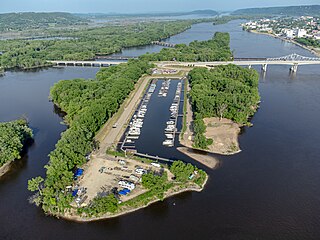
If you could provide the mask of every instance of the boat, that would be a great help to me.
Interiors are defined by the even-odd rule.
[[[135,136],[129,135],[128,134],[127,139],[135,139],[135,140],[139,139],[139,136]]]
[[[168,139],[164,141],[163,144],[164,146],[168,146],[172,147],[173,145],[173,140],[168,140]]]
[[[172,134],[165,134],[165,136],[169,139],[173,139],[174,137],[174,135]]]

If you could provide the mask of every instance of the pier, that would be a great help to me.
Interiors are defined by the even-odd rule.
[[[162,161],[172,163],[175,161],[170,159],[160,157],[158,156],[151,156],[153,155],[138,153],[139,152],[133,154],[140,157],[142,157],[155,160],[158,161]]]

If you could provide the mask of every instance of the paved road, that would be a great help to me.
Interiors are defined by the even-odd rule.
[[[124,131],[127,123],[130,119],[133,113],[137,107],[140,101],[142,96],[143,96],[144,90],[148,84],[149,80],[153,78],[155,78],[151,76],[145,76],[140,79],[140,84],[135,92],[133,97],[128,101],[126,107],[125,105],[125,109],[117,121],[117,125],[116,129],[111,127],[110,129],[106,134],[103,139],[100,143],[100,150],[98,154],[100,155],[104,155],[107,149],[113,145],[120,138]],[[109,124],[111,123],[106,123]]]

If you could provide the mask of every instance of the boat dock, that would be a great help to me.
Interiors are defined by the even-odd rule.
[[[142,98],[140,103],[134,113],[130,121],[127,126],[127,128],[121,142],[119,142],[119,146],[122,151],[127,153],[129,152],[134,155],[139,157],[148,158],[157,161],[161,161],[172,164],[173,160],[166,158],[161,157],[144,153],[138,152],[136,148],[136,144],[138,143],[140,137],[148,107],[151,97],[154,99],[153,95],[157,89],[158,96],[156,97],[163,98],[169,96],[169,91],[172,79],[166,79],[162,80],[161,85],[158,83],[159,79],[154,79],[147,88],[145,93]],[[164,141],[160,140],[160,145],[161,143],[165,147],[173,147],[175,142],[176,134],[179,134],[178,130],[178,118],[184,116],[181,113],[181,103],[183,103],[183,79],[179,79],[177,84],[175,82],[176,89],[170,90],[170,99],[173,91],[173,99],[163,100],[163,101],[167,102],[168,110],[170,113],[165,125],[164,133],[165,137]],[[161,132],[159,136],[161,139]]]
[[[141,129],[143,126],[145,115],[148,109],[147,108],[150,99],[152,95],[155,91],[156,85],[156,80],[153,80],[150,84],[150,85],[148,89],[144,95],[139,106],[131,119],[126,131],[124,139],[121,145],[121,150],[128,148],[135,149],[135,144],[134,146],[135,140],[139,139],[141,133]]]
[[[177,128],[178,117],[183,116],[183,114],[179,114],[179,110],[181,99],[182,85],[182,81],[184,80],[182,80],[178,83],[177,87],[174,100],[170,108],[171,115],[170,119],[165,123],[167,123],[167,127],[165,129],[165,133],[166,139],[167,140],[163,141],[163,145],[168,147],[172,147],[174,146],[175,138],[177,131],[178,131]]]
[[[170,159],[160,157],[158,156],[154,156],[146,154],[139,153],[137,152],[138,153],[133,154],[137,156],[146,158],[151,159],[158,161],[162,161],[172,163],[175,161]]]

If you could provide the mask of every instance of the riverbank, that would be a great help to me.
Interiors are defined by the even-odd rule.
[[[184,192],[201,192],[206,184],[208,179],[208,174],[202,173],[194,173],[194,179],[181,182],[174,180],[174,175],[167,166],[163,165],[162,168],[167,177],[167,182],[171,187],[163,193],[163,197],[159,198],[159,194],[153,193],[151,189],[146,189],[141,181],[134,181],[136,187],[127,196],[119,195],[119,199],[120,203],[117,211],[113,213],[109,212],[101,215],[91,216],[77,212],[79,208],[84,208],[89,207],[93,204],[94,200],[101,192],[110,192],[116,186],[118,186],[118,179],[125,179],[132,175],[131,172],[135,170],[137,167],[145,169],[149,172],[155,172],[159,171],[159,167],[149,164],[153,162],[147,159],[143,160],[143,159],[138,160],[131,157],[117,157],[110,155],[103,158],[96,156],[92,156],[92,158],[83,168],[85,173],[75,184],[80,189],[86,189],[85,197],[81,196],[84,200],[79,207],[74,203],[76,202],[71,203],[71,209],[66,210],[64,214],[59,214],[57,217],[72,221],[81,222],[89,222],[113,218],[128,214],[149,206],[154,203]],[[200,181],[202,174],[206,175],[202,183],[198,185],[198,178]]]
[[[184,110],[184,117],[183,121],[184,128],[181,134],[179,139],[180,143],[183,147],[178,148],[179,151],[183,153],[204,165],[210,168],[214,168],[218,165],[219,161],[213,156],[209,153],[213,153],[225,155],[235,154],[241,151],[240,150],[238,139],[238,136],[240,132],[240,128],[238,124],[232,122],[231,120],[225,119],[220,120],[219,118],[210,118],[204,119],[206,126],[206,137],[213,139],[213,144],[209,146],[208,150],[195,149],[194,147],[193,113],[192,106],[190,102],[190,99],[186,99],[185,103],[186,103]],[[185,91],[189,92],[191,90],[188,82],[186,83]]]
[[[218,164],[218,160],[213,156],[209,154],[213,154],[212,153],[224,155],[231,155],[239,153],[241,150],[239,144],[238,137],[241,131],[240,125],[236,123],[231,120],[224,118],[220,119],[217,117],[213,117],[209,118],[204,118],[203,120],[206,127],[205,138],[214,140],[212,144],[208,145],[208,149],[203,150],[194,148],[194,144],[193,137],[194,136],[193,129],[189,126],[189,132],[186,132],[188,137],[181,138],[180,143],[186,148],[178,148],[178,150],[191,157],[195,159],[201,163],[211,168],[215,168]],[[191,123],[190,114],[188,114],[189,118],[186,122]]]
[[[152,204],[185,192],[201,192],[204,188],[208,180],[208,176],[207,174],[201,186],[198,185],[191,180],[185,183],[180,183],[174,182],[171,178],[170,182],[174,185],[162,195],[164,196],[160,199],[157,195],[152,195],[148,197],[144,198],[143,195],[148,196],[151,190],[144,190],[142,193],[140,188],[140,194],[136,194],[135,197],[127,199],[119,205],[119,209],[114,213],[106,213],[100,216],[86,216],[79,214],[76,207],[71,208],[64,214],[57,215],[58,217],[66,220],[78,222],[91,222],[119,217],[134,212],[152,205]],[[125,160],[130,162],[136,164],[136,160],[130,159]],[[144,163],[138,161],[139,166],[144,166]],[[170,179],[173,175],[169,172],[171,176],[170,175]],[[165,171],[169,171],[166,168]],[[132,192],[137,191],[133,190]],[[131,194],[135,193],[130,193]]]
[[[27,120],[22,119],[9,122],[4,122],[0,123],[0,177],[7,173],[10,170],[11,164],[14,161],[21,158],[31,140],[32,140],[33,136],[32,130],[28,126]]]
[[[0,178],[10,171],[12,163],[14,162],[12,161],[5,163],[4,165],[0,167]]]
[[[307,50],[318,57],[320,57],[320,49],[316,49],[312,47],[301,44],[297,42],[292,39],[287,39],[280,36],[274,35],[276,34],[260,32],[254,30],[250,30],[249,33],[253,33],[258,34],[269,36],[287,42],[294,44],[306,50]]]
[[[207,167],[214,169],[218,168],[220,164],[220,161],[211,153],[206,151],[195,149],[191,146],[189,147],[178,147],[177,150],[195,160]]]
[[[61,218],[70,221],[78,222],[80,223],[93,222],[97,221],[110,219],[126,215],[137,211],[148,207],[153,204],[164,200],[174,196],[180,194],[187,192],[201,192],[206,184],[208,180],[208,176],[207,175],[204,183],[202,187],[199,187],[196,185],[183,188],[179,187],[171,190],[165,193],[163,199],[160,199],[156,197],[151,201],[138,207],[129,207],[123,208],[121,212],[118,212],[114,214],[104,214],[103,216],[86,218],[78,215],[74,209],[70,212],[63,215],[59,215],[58,218]]]

